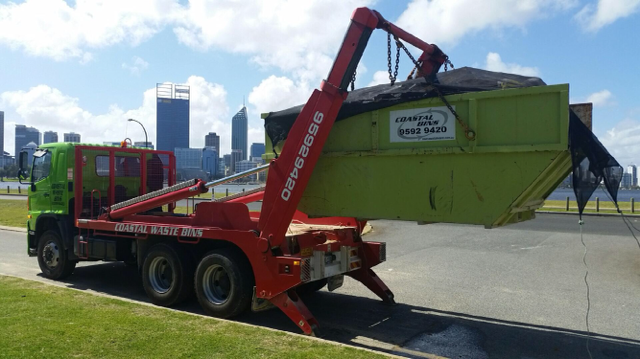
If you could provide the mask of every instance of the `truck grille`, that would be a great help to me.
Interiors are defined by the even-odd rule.
[[[308,282],[311,278],[311,258],[305,258],[301,260],[301,267],[300,265],[301,271],[300,278],[302,282]]]
[[[379,252],[379,256],[380,262],[382,262],[386,261],[386,243],[384,242],[383,241],[380,245]]]

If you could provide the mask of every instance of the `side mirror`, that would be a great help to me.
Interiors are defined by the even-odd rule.
[[[19,153],[19,158],[18,165],[19,163],[18,178],[21,184],[22,180],[26,180],[28,178],[29,174],[28,175],[29,161],[28,154],[25,150]]]

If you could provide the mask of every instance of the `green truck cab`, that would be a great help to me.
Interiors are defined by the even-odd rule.
[[[60,279],[70,275],[78,261],[76,237],[80,234],[75,222],[77,217],[82,218],[96,217],[112,201],[120,201],[137,196],[149,188],[141,189],[141,172],[140,157],[142,152],[119,153],[115,159],[114,167],[117,184],[115,193],[109,197],[109,149],[115,146],[92,145],[73,143],[50,143],[39,146],[32,155],[24,150],[19,157],[20,179],[22,183],[28,184],[27,249],[29,256],[37,256],[40,267],[47,278]],[[80,172],[82,190],[75,190],[77,166]],[[79,167],[76,161],[76,151],[79,147],[84,149]],[[79,202],[82,208],[76,212],[75,207]],[[78,194],[82,196],[81,201],[75,201]],[[120,260],[130,260],[125,254]]]

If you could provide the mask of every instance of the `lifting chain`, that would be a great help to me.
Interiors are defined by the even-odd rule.
[[[392,70],[391,47],[391,36],[390,32],[387,32],[388,68],[389,79],[392,85],[394,85],[396,81],[399,68],[400,45],[402,45],[396,37],[394,36],[396,43],[396,50],[395,69],[392,75]]]
[[[475,132],[470,129],[467,124],[462,121],[459,116],[442,93],[437,85],[430,81],[426,74],[422,74],[427,83],[435,90],[440,100],[445,104],[448,109],[454,116],[459,124],[463,129],[467,140],[471,141],[475,140]],[[420,64],[415,59],[410,52],[399,39],[396,38],[396,44],[398,48],[398,54],[400,49],[403,49],[404,51],[413,63],[416,69],[420,69]],[[390,36],[388,32],[388,49],[389,69],[389,73],[391,72],[390,61]],[[447,69],[447,65],[450,65],[453,70],[454,66],[445,54],[445,72]],[[398,62],[396,59],[396,76],[397,74]],[[391,84],[395,83],[395,77]]]
[[[355,83],[356,79],[357,70],[354,70],[354,71],[351,81],[350,85],[351,89],[351,91],[354,91],[355,87]]]

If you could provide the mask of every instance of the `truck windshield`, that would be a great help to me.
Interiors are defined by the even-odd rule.
[[[51,162],[51,153],[47,151],[44,155],[34,158],[32,173],[32,182],[37,182],[45,178],[49,175]]]

